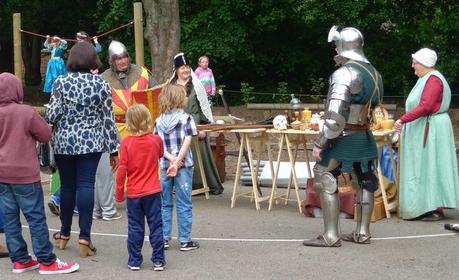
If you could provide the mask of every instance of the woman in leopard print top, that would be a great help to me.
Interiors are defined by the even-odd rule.
[[[58,78],[53,85],[52,93],[46,117],[49,122],[54,125],[53,146],[61,180],[61,213],[60,217],[62,225],[60,231],[53,236],[61,249],[65,248],[70,236],[73,212],[76,201],[79,212],[79,219],[80,233],[79,237],[80,253],[82,257],[95,254],[95,248],[92,244],[90,236],[92,223],[92,214],[94,203],[94,189],[95,175],[100,157],[103,152],[110,152],[112,167],[117,167],[117,152],[119,145],[118,133],[115,125],[111,92],[109,84],[97,75],[91,74],[91,70],[99,68],[100,62],[93,46],[86,42],[76,43],[70,51],[67,66],[69,73]]]

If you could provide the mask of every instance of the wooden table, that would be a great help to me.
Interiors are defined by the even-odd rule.
[[[259,192],[257,187],[258,185],[258,170],[260,162],[261,153],[266,149],[268,154],[269,162],[271,170],[271,174],[274,175],[270,147],[270,141],[268,136],[266,133],[266,128],[256,128],[250,129],[236,129],[230,130],[230,132],[239,133],[241,140],[237,164],[236,176],[235,176],[232,196],[231,201],[231,208],[234,208],[238,197],[248,197],[255,202],[256,209],[260,211],[260,202],[265,201],[270,199],[270,196],[262,196]],[[240,193],[240,178],[242,174],[242,169],[241,165],[243,158],[244,149],[247,151],[252,183],[252,191]],[[253,162],[255,152],[257,163],[255,168]]]
[[[210,190],[207,183],[207,179],[204,170],[202,157],[198,141],[199,141],[198,137],[196,136],[192,138],[192,145],[194,145],[196,153],[197,160],[198,162],[198,166],[202,181],[202,187],[197,189],[192,190],[192,195],[195,195],[203,193],[205,194],[206,199],[209,199],[209,192]]]
[[[307,149],[308,138],[317,135],[319,131],[307,130],[298,130],[290,129],[284,130],[270,129],[266,133],[280,136],[278,154],[276,164],[276,168],[274,172],[272,189],[269,201],[269,212],[272,208],[274,200],[282,199],[287,204],[289,200],[292,180],[294,186],[298,208],[300,213],[302,213],[302,201],[300,197],[300,190],[296,173],[295,166],[297,156],[299,147],[302,145],[305,154],[308,174],[312,179],[312,171],[309,160],[309,155]],[[284,143],[288,152],[290,169],[291,170],[286,194],[277,194],[277,181],[279,173],[280,161],[281,155],[283,151]]]

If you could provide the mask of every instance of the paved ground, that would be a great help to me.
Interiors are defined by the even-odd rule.
[[[126,222],[124,205],[120,205],[120,210],[124,216],[121,220],[108,222],[102,221],[93,221],[93,241],[98,249],[98,256],[82,259],[78,257],[77,235],[74,231],[69,247],[65,251],[56,250],[57,255],[66,260],[79,261],[81,268],[79,272],[66,276],[54,276],[42,277],[36,271],[15,275],[10,271],[11,265],[8,259],[0,259],[1,279],[129,279],[216,279],[376,279],[459,279],[459,272],[457,266],[459,262],[459,236],[443,230],[443,223],[459,221],[459,211],[447,211],[450,218],[440,223],[432,222],[407,222],[394,218],[380,221],[372,225],[373,241],[371,245],[359,245],[346,243],[340,248],[308,248],[301,245],[302,239],[315,237],[322,229],[322,219],[306,218],[298,212],[294,204],[276,206],[271,212],[267,212],[267,203],[262,203],[262,211],[256,211],[254,205],[244,198],[239,199],[235,208],[230,210],[230,200],[232,181],[225,183],[225,193],[219,196],[213,196],[207,201],[204,196],[194,197],[194,211],[193,238],[202,244],[199,250],[180,253],[176,239],[172,241],[171,247],[166,253],[168,263],[165,272],[153,272],[149,258],[151,251],[147,242],[144,247],[144,263],[140,272],[132,272],[127,268],[126,233]],[[48,225],[51,231],[59,228],[59,219],[48,212]],[[342,232],[350,232],[354,224],[352,220],[341,220]],[[77,231],[77,217],[75,217],[73,229]],[[29,236],[28,228],[24,228],[24,235]],[[5,242],[2,236],[0,242]]]

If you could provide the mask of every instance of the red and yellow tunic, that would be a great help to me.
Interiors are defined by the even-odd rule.
[[[135,65],[131,65],[131,68],[128,74],[128,82],[131,83],[130,88],[124,88],[116,76],[116,74],[109,69],[102,74],[102,77],[110,83],[112,90],[113,106],[115,117],[115,121],[122,140],[123,139],[131,134],[126,130],[125,120],[125,115],[128,108],[134,104],[139,103],[146,105],[152,115],[152,122],[159,114],[159,108],[158,97],[161,89],[159,87],[149,88],[149,76],[148,71],[146,68]]]

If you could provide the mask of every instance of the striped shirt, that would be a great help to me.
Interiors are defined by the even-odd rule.
[[[216,90],[216,86],[214,76],[212,71],[210,68],[204,69],[200,67],[197,67],[195,71],[196,76],[197,76],[203,85],[207,94],[210,95],[215,95]]]

